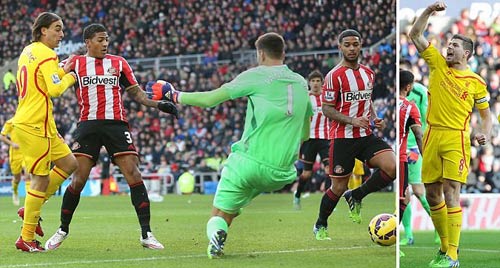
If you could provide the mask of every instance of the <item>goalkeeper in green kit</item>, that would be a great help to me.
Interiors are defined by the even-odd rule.
[[[413,132],[410,132],[408,138],[408,182],[411,187],[412,192],[418,199],[429,216],[430,214],[430,206],[426,199],[424,186],[421,179],[422,161]],[[426,122],[426,118],[428,103],[428,91],[426,87],[419,83],[414,83],[413,88],[407,97],[408,101],[415,103],[420,113],[422,124],[422,131],[425,131],[427,123]],[[400,245],[414,245],[414,240],[411,223],[412,215],[411,207],[409,204],[405,209],[402,220],[406,238],[401,240]],[[435,232],[435,242],[439,244],[440,239],[438,234]],[[407,193],[406,198],[410,199],[411,195]]]
[[[296,173],[294,162],[298,159],[300,142],[309,138],[309,130],[310,118],[313,114],[312,108],[308,95],[308,86],[306,80],[298,74],[291,71],[284,63],[284,39],[277,33],[266,33],[258,38],[256,44],[258,67],[252,68],[240,74],[233,80],[212,91],[189,93],[176,91],[171,84],[164,82],[149,82],[145,90],[152,99],[170,100],[177,103],[202,107],[212,107],[228,100],[244,97],[248,98],[244,130],[241,139],[232,145],[231,152],[221,174],[221,178],[213,202],[212,216],[207,224],[207,235],[209,242],[207,252],[209,259],[222,257],[229,226],[242,209],[261,193],[279,190],[284,186],[295,181]]]

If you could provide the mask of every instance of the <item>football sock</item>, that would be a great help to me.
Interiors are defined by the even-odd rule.
[[[412,213],[411,204],[409,203],[404,211],[402,218],[402,222],[404,227],[405,235],[407,239],[412,239],[413,237],[411,221],[412,217]]]
[[[441,252],[447,252],[448,250],[448,221],[447,208],[445,203],[444,200],[435,206],[430,206],[431,215],[430,215],[433,222],[434,226],[440,237],[441,241],[441,249],[440,247]]]
[[[73,214],[77,207],[79,203],[80,199],[80,191],[77,191],[73,189],[71,185],[67,187],[63,197],[63,199],[61,207],[61,212],[60,217],[61,223],[60,227],[63,232],[69,233],[69,226],[71,222]]]
[[[14,180],[11,181],[12,187],[12,191],[14,194],[18,194],[18,190],[19,182],[17,182]]]
[[[399,219],[399,223],[401,223],[406,207],[407,209],[407,204],[405,204],[405,199],[404,197],[400,197],[399,206],[399,213],[398,217]]]
[[[50,171],[49,176],[49,183],[45,196],[45,200],[47,200],[58,190],[60,186],[69,176],[66,172],[56,166],[54,166],[54,168]]]
[[[206,229],[206,234],[209,241],[211,239],[213,234],[219,230],[224,230],[227,234],[228,229],[228,225],[227,223],[222,217],[218,216],[214,216],[210,218],[211,219],[207,222]]]
[[[26,195],[27,195],[30,188],[31,182],[31,180],[25,180],[25,189]]]
[[[40,191],[33,190],[29,190],[25,200],[25,204],[23,226],[21,232],[22,239],[27,242],[35,240],[35,230],[39,220],[41,207],[44,201],[45,193]]]
[[[318,220],[317,218],[316,226],[322,226],[327,227],[328,224],[327,221],[330,215],[331,215],[339,200],[339,196],[333,193],[331,189],[329,187],[325,193],[322,198],[320,206],[319,215]]]
[[[392,178],[383,171],[381,169],[377,169],[368,180],[364,182],[361,186],[353,190],[352,191],[352,196],[357,200],[361,200],[367,195],[374,192],[381,190],[394,181],[395,178]]]
[[[418,198],[422,206],[429,216],[430,214],[430,206],[425,196],[425,194],[419,197]]]
[[[130,189],[132,203],[136,211],[137,216],[141,227],[142,236],[144,239],[147,238],[147,232],[151,232],[150,223],[150,204],[146,188],[142,180],[141,181],[131,185],[129,185]]]
[[[449,247],[447,251],[447,254],[451,259],[456,260],[458,259],[458,252],[457,252],[459,244],[460,237],[462,224],[462,211],[460,206],[458,207],[447,208],[448,231],[449,235]]]
[[[307,182],[307,181],[303,176],[303,174],[302,173],[299,177],[298,184],[295,195],[296,198],[300,198],[303,191]]]

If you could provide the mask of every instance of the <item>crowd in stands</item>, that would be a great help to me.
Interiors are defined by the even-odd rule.
[[[432,44],[444,52],[452,36],[457,33],[464,34],[472,39],[475,44],[475,52],[469,63],[472,70],[478,74],[485,80],[490,97],[490,106],[493,124],[491,143],[485,146],[480,146],[472,141],[470,171],[468,179],[463,191],[472,193],[487,192],[500,193],[500,126],[496,117],[500,114],[500,85],[499,81],[500,73],[500,15],[490,25],[486,25],[485,21],[479,17],[471,20],[468,9],[463,9],[459,18],[453,19],[449,25],[443,31],[435,32],[431,22],[424,34]],[[411,65],[411,70],[416,76],[416,80],[427,86],[429,70],[424,61],[418,57],[418,53],[408,36],[410,25],[402,30],[404,30],[400,40],[401,48],[401,58]],[[476,110],[471,116],[471,138],[480,128],[480,116]]]
[[[110,53],[122,55],[126,58],[138,58],[205,53],[208,61],[231,59],[233,51],[252,48],[257,37],[264,32],[274,31],[282,34],[287,42],[287,51],[307,51],[332,49],[337,46],[337,37],[342,29],[355,27],[364,38],[364,45],[368,47],[395,30],[395,0],[372,1],[368,0],[352,1],[325,1],[311,0],[299,1],[277,0],[270,1],[254,0],[226,1],[222,0],[200,1],[143,1],[137,0],[115,1],[99,1],[95,0],[83,1],[48,0],[8,1],[3,0],[0,15],[2,23],[0,41],[3,45],[0,49],[0,61],[16,58],[21,50],[29,41],[31,37],[30,25],[41,11],[52,10],[63,18],[67,39],[81,40],[83,28],[90,23],[101,23],[108,28],[111,38]]]
[[[255,38],[267,31],[275,31],[283,34],[287,43],[287,52],[296,51],[304,52],[337,48],[337,36],[343,29],[354,28],[360,31],[365,47],[375,44],[395,31],[395,2],[390,0],[374,2],[368,0],[354,1],[319,1],[315,0],[292,2],[283,0],[265,1],[211,1],[201,4],[197,1],[124,1],[119,3],[111,1],[85,1],[70,2],[60,1],[48,1],[14,2],[5,10],[0,11],[5,29],[15,28],[16,32],[26,34],[19,40],[9,40],[3,48],[1,58],[15,58],[30,37],[29,21],[22,25],[14,26],[13,22],[28,14],[34,16],[43,10],[53,10],[65,20],[66,36],[81,36],[83,27],[92,22],[100,22],[107,26],[112,39],[108,52],[122,55],[127,59],[194,53],[213,54],[216,60],[230,60],[223,63],[208,60],[201,65],[188,65],[178,69],[161,69],[156,71],[132,65],[139,82],[143,87],[148,80],[162,79],[170,81],[181,91],[202,91],[215,89],[252,65],[239,63],[231,59],[232,52],[252,48]],[[132,134],[143,163],[154,163],[154,171],[160,170],[178,175],[186,169],[211,170],[218,171],[230,150],[230,145],[239,139],[243,130],[246,99],[225,102],[217,107],[205,109],[179,105],[180,115],[178,120],[132,101],[125,93],[124,99]],[[387,128],[377,134],[393,145],[396,137],[395,124],[395,39],[391,38],[372,48],[363,50],[362,63],[372,68],[377,73],[374,85],[374,95],[378,116],[387,120]],[[71,89],[60,98],[54,98],[55,116],[59,131],[70,144],[78,116],[76,98]],[[315,56],[309,55],[288,57],[285,62],[293,70],[306,77],[311,70],[319,69],[324,75],[339,62],[339,54],[321,53]],[[15,85],[11,84],[0,93],[0,126],[14,114],[17,101]],[[1,143],[0,161],[7,159],[7,146]]]

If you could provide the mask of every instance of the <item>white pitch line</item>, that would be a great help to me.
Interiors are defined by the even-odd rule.
[[[114,259],[92,260],[81,260],[75,261],[57,262],[43,263],[21,264],[0,265],[0,268],[9,268],[26,267],[39,266],[50,267],[71,265],[80,264],[94,264],[111,263],[134,262],[150,261],[165,260],[170,260],[190,258],[207,258],[206,254],[196,254],[194,255],[166,256],[162,257],[135,258],[123,259]],[[368,248],[370,248],[366,246],[356,246],[352,247],[328,248],[312,248],[289,250],[267,251],[246,252],[234,253],[228,254],[234,256],[251,255],[278,254],[295,253],[317,251],[344,250],[354,250]],[[51,254],[46,252],[47,253],[35,253],[38,254]]]
[[[486,249],[478,249],[464,248],[460,248],[460,251],[468,252],[472,252],[489,253],[500,253],[500,250]],[[402,247],[402,249],[436,249],[436,247],[419,247],[412,246],[410,247]]]

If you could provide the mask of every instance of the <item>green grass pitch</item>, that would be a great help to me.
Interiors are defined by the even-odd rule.
[[[376,193],[365,198],[362,210],[363,221],[360,225],[349,221],[345,200],[341,200],[334,214],[329,218],[331,241],[316,241],[311,231],[317,216],[321,195],[316,193],[302,200],[302,211],[293,211],[291,194],[264,194],[256,198],[251,205],[244,209],[243,214],[235,219],[229,230],[224,259],[210,260],[206,257],[207,239],[205,233],[205,226],[210,214],[213,196],[196,195],[190,196],[167,195],[163,203],[151,203],[152,213],[151,225],[155,236],[166,246],[165,250],[157,251],[143,249],[139,243],[140,229],[129,196],[82,197],[70,229],[70,235],[60,248],[54,251],[34,254],[24,253],[16,250],[14,244],[20,233],[21,222],[16,214],[17,208],[13,206],[9,197],[0,197],[0,268],[15,267],[149,267],[326,267],[331,268],[354,267],[389,268],[396,267],[396,246],[380,247],[371,242],[367,230],[368,221],[378,213],[393,213],[395,201],[394,193]],[[39,240],[43,243],[58,229],[61,197],[57,196],[50,199],[42,210],[44,237]],[[423,250],[408,250],[408,256],[421,251],[423,257],[433,253],[433,247]]]
[[[459,253],[460,267],[479,268],[500,268],[500,241],[500,231],[463,231],[461,234]],[[414,232],[415,244],[411,246],[401,246],[400,248],[406,255],[400,259],[400,268],[413,268],[428,267],[428,264],[435,255],[439,246],[433,243],[434,232]]]

